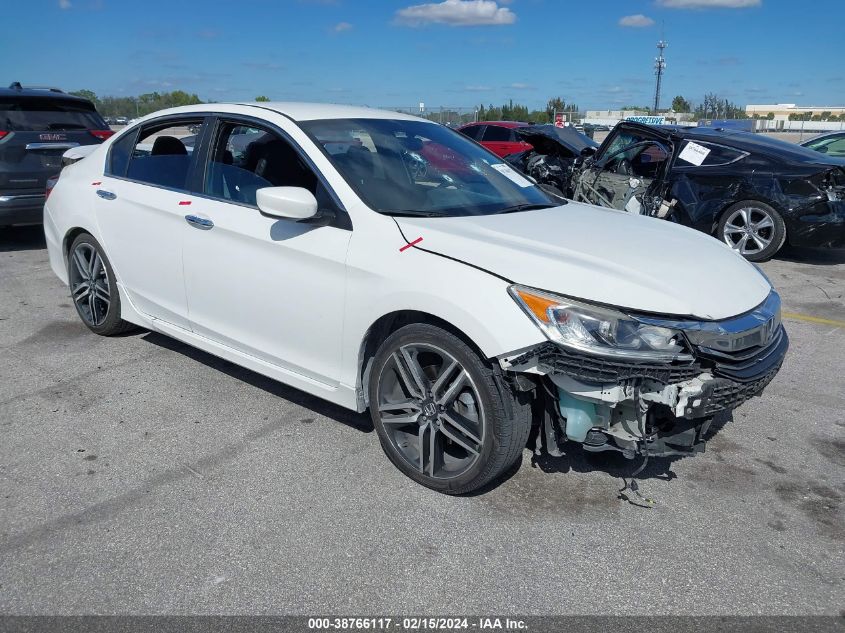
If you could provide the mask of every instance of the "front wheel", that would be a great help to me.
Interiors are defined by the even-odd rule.
[[[71,296],[78,314],[87,327],[97,334],[110,336],[134,329],[135,326],[121,319],[120,298],[114,273],[100,245],[92,235],[84,233],[76,237],[70,247],[68,257],[68,274]]]
[[[766,261],[775,255],[784,244],[786,237],[786,229],[783,219],[777,211],[765,203],[753,199],[736,203],[727,209],[723,214],[717,229],[718,237],[748,260],[754,262]]]
[[[530,404],[526,398],[518,398],[504,382],[498,369],[481,357],[458,337],[438,327],[427,324],[413,324],[401,328],[386,339],[377,352],[372,365],[369,396],[372,419],[384,451],[393,464],[409,477],[427,487],[449,494],[462,494],[478,489],[497,477],[517,461],[526,443],[530,429]]]

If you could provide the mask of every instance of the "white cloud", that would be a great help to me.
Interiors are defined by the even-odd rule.
[[[402,25],[415,27],[433,23],[458,26],[499,25],[513,24],[516,20],[516,16],[510,9],[498,6],[496,0],[444,0],[443,2],[422,4],[407,7],[396,12],[395,17],[395,22]]]
[[[654,20],[642,14],[635,14],[622,17],[617,24],[624,27],[640,28],[652,26],[654,24]]]
[[[508,85],[507,87],[511,89],[520,90],[535,90],[534,86],[526,83],[516,82]]]
[[[730,8],[745,8],[761,6],[763,0],[657,0],[658,6],[669,8],[686,9]]]
[[[346,22],[339,22],[332,29],[335,33],[339,33],[353,29],[353,24]]]
[[[63,10],[67,10],[71,8],[72,6],[70,0],[58,0],[58,4],[59,8]]]

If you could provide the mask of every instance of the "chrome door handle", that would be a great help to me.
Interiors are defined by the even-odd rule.
[[[186,215],[185,219],[188,223],[203,229],[211,229],[214,225],[213,221],[209,219],[200,217],[193,215]]]
[[[99,188],[96,192],[98,196],[106,200],[114,200],[117,196],[113,193]]]

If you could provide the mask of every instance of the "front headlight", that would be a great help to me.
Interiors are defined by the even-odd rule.
[[[643,360],[691,360],[692,356],[688,352],[683,334],[679,330],[642,322],[631,316],[616,310],[575,301],[562,297],[513,284],[508,290],[510,294],[550,340],[566,347],[585,352],[607,356]]]

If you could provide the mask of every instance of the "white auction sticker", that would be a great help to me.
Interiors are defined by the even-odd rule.
[[[520,187],[528,187],[534,184],[528,180],[508,165],[504,163],[491,164],[491,167],[509,179]]]
[[[701,166],[711,150],[703,146],[689,140],[686,145],[679,155],[679,158],[696,166]]]

